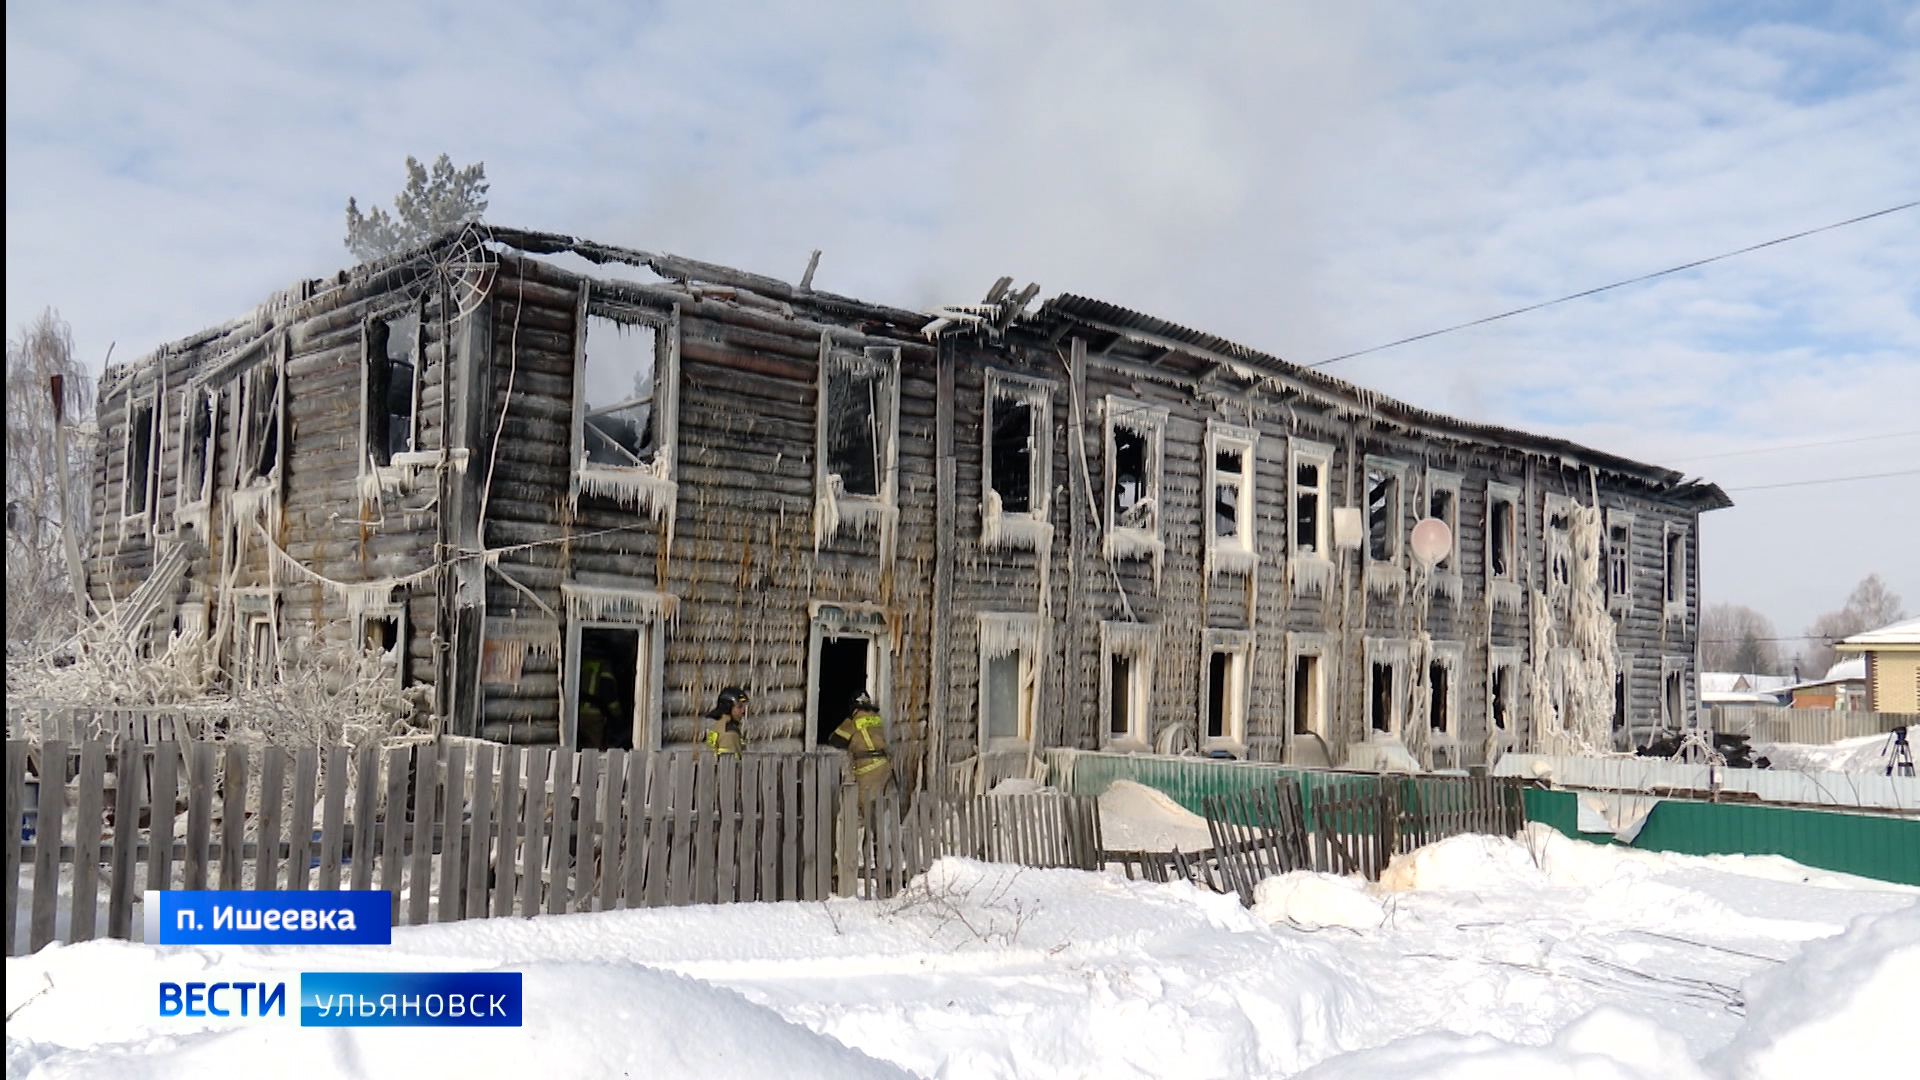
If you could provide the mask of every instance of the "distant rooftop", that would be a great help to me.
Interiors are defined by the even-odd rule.
[[[1890,647],[1903,651],[1911,649],[1920,650],[1920,617],[1894,623],[1878,629],[1851,636],[1835,644],[1835,648],[1844,651],[1861,651],[1883,649]]]

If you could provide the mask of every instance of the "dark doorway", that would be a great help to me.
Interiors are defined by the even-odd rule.
[[[1449,669],[1444,663],[1430,662],[1428,690],[1429,698],[1429,724],[1432,731],[1444,734],[1450,731]]]
[[[816,745],[823,745],[836,728],[847,718],[857,696],[868,688],[868,658],[870,643],[866,637],[824,637],[821,642],[818,679],[816,686]]]
[[[576,747],[582,749],[633,749],[635,697],[639,648],[639,630],[583,628],[580,635]]]
[[[1116,739],[1125,738],[1131,735],[1130,691],[1132,682],[1132,657],[1116,653],[1110,656],[1109,693],[1110,712],[1109,719],[1109,737]]]

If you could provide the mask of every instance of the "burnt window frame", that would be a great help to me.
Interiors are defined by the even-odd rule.
[[[151,521],[158,502],[160,442],[164,413],[157,380],[152,386],[142,389],[136,385],[129,388],[123,413],[124,425],[121,433],[123,453],[121,476],[121,523],[137,522],[144,531]],[[132,498],[136,468],[139,473],[140,502],[136,507]],[[137,419],[143,417],[146,429],[143,439],[135,440]]]
[[[1427,713],[1419,721],[1426,725],[1429,741],[1458,744],[1462,741],[1463,732],[1461,710],[1466,651],[1465,643],[1458,641],[1432,641],[1425,663],[1427,669],[1421,673],[1423,681],[1423,699],[1427,704]],[[1432,706],[1431,669],[1437,666],[1446,671],[1445,727],[1435,728],[1431,726]]]
[[[1407,638],[1367,636],[1363,642],[1362,691],[1362,739],[1371,738],[1373,732],[1382,731],[1404,741],[1412,702],[1411,645]],[[1389,708],[1387,728],[1377,727],[1374,709],[1373,688],[1374,668],[1384,666],[1390,669]]]
[[[830,332],[822,332],[817,376],[815,449],[816,547],[826,541],[834,531],[828,527],[876,521],[884,524],[897,518],[901,360],[900,347],[851,345],[835,342]],[[875,448],[878,470],[875,495],[848,493],[840,476],[829,469],[829,423],[835,407],[831,388],[835,371],[878,367],[886,386],[872,405],[887,412],[879,425],[881,444]]]
[[[1104,746],[1127,750],[1149,748],[1153,732],[1153,707],[1159,636],[1158,624],[1105,621],[1101,624],[1100,647],[1100,741]],[[1113,662],[1122,657],[1129,663],[1126,690],[1128,708],[1126,731],[1117,734],[1112,727],[1114,696]]]
[[[417,302],[409,306],[369,315],[362,323],[361,358],[360,429],[361,475],[367,475],[370,467],[376,470],[392,466],[395,458],[418,450],[423,312],[423,303]],[[376,416],[375,401],[376,385],[384,389],[383,400],[390,402],[392,398],[392,374],[395,361],[392,356],[393,323],[412,320],[411,340],[405,343],[409,370],[407,391],[408,405],[404,435],[404,449],[392,450],[391,410],[382,409]],[[375,433],[385,436],[385,445],[376,446]],[[385,379],[378,377],[384,371]]]
[[[978,615],[979,627],[978,709],[976,739],[981,753],[1028,749],[1035,746],[1038,720],[1044,706],[1044,670],[1050,648],[1048,622],[1033,613],[983,612]],[[989,723],[991,688],[989,675],[992,663],[1010,656],[1017,657],[1020,684],[1016,691],[1023,697],[1015,703],[1020,713],[1015,719],[1015,732],[1012,736],[992,734]],[[991,642],[996,638],[1003,643],[1012,643],[1012,649],[996,649]]]
[[[1257,455],[1260,434],[1254,428],[1209,421],[1204,442],[1202,512],[1205,525],[1207,568],[1210,575],[1252,572],[1257,562]],[[1235,535],[1223,538],[1217,531],[1217,493],[1223,479],[1230,476],[1235,488]],[[1235,473],[1229,474],[1218,468],[1218,457],[1224,453],[1239,453],[1242,467]]]
[[[183,517],[191,518],[209,506],[215,489],[223,395],[198,382],[191,382],[181,390],[178,444],[176,448],[176,494],[174,508],[176,529],[181,526]],[[207,430],[200,440],[193,439],[193,423],[196,407],[207,420]],[[189,492],[188,477],[197,458],[202,471],[200,489],[196,492]]]
[[[600,293],[589,280],[579,286],[576,302],[573,342],[572,404],[570,430],[570,503],[576,507],[581,497],[608,498],[632,509],[650,511],[656,519],[674,514],[677,501],[677,457],[680,333],[680,305],[648,306]],[[656,337],[649,425],[653,436],[653,455],[645,464],[615,465],[589,461],[586,449],[586,384],[588,340],[593,319],[604,319],[617,324],[649,326]]]
[[[1318,736],[1331,751],[1333,715],[1330,698],[1330,667],[1334,649],[1334,637],[1324,633],[1288,632],[1287,637],[1287,704],[1286,723],[1289,741],[1311,734]],[[1311,688],[1306,730],[1300,728],[1300,688],[1298,676],[1300,660],[1308,657],[1314,660],[1312,671],[1314,684]]]
[[[1367,455],[1363,460],[1361,497],[1358,505],[1364,515],[1362,551],[1368,567],[1390,567],[1397,570],[1405,568],[1408,526],[1407,515],[1409,464],[1379,455]],[[1376,472],[1384,480],[1390,480],[1393,486],[1392,505],[1387,508],[1389,519],[1385,524],[1385,540],[1391,551],[1385,555],[1376,555],[1374,550],[1373,499]]]
[[[1635,536],[1636,514],[1612,508],[1605,510],[1603,523],[1606,555],[1606,583],[1609,612],[1626,613],[1634,611],[1634,593],[1635,589],[1633,555]],[[1614,531],[1623,527],[1625,531],[1625,544],[1615,544]],[[1620,582],[1615,581],[1615,570],[1620,571]]]
[[[1668,521],[1663,526],[1662,555],[1662,612],[1665,619],[1686,619],[1689,610],[1688,599],[1688,575],[1691,562],[1691,529]]]
[[[1497,748],[1510,750],[1519,745],[1525,722],[1527,695],[1520,682],[1526,667],[1523,648],[1516,646],[1494,646],[1489,648],[1485,702],[1484,733]],[[1504,727],[1496,726],[1495,711],[1498,695],[1499,673],[1504,670],[1508,674],[1506,723]]]
[[[983,379],[981,422],[981,542],[985,547],[1038,549],[1051,543],[1050,512],[1053,440],[1053,396],[1055,385],[1052,381],[988,368]],[[1023,402],[1029,409],[1028,510],[1009,511],[989,494],[996,495],[994,458],[995,409],[1000,402]]]
[[[635,752],[660,750],[662,743],[666,624],[678,608],[678,597],[657,591],[563,583],[561,589],[565,612],[564,647],[561,663],[561,744],[568,748],[578,748],[578,696],[583,629],[607,629],[637,632],[640,652],[636,659],[632,742]],[[546,620],[526,619],[522,632],[549,641],[539,631],[558,632],[561,628]],[[488,640],[513,640],[513,630],[503,627],[495,634],[495,620],[488,619]]]
[[[1202,752],[1224,750],[1240,758],[1246,758],[1252,698],[1255,638],[1250,631],[1206,628],[1201,641],[1199,690],[1195,742]],[[1214,655],[1228,656],[1227,678],[1222,713],[1222,735],[1209,735],[1211,703],[1211,675]]]
[[[1447,524],[1450,534],[1450,549],[1446,556],[1436,562],[1431,572],[1435,578],[1460,578],[1463,572],[1460,564],[1462,551],[1460,525],[1464,478],[1461,473],[1429,468],[1426,472],[1425,490],[1421,496],[1425,505],[1422,519],[1432,517],[1432,503],[1436,494],[1444,493],[1449,496],[1448,515],[1440,519]]]
[[[1150,558],[1158,570],[1163,554],[1165,430],[1169,414],[1167,408],[1109,394],[1103,407],[1103,556],[1110,561],[1128,558]],[[1151,502],[1151,523],[1147,526],[1121,524],[1118,506],[1117,434],[1122,429],[1143,439],[1142,496],[1134,505]]]

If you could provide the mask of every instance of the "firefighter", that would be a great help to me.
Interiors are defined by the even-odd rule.
[[[863,692],[855,700],[850,714],[828,738],[828,744],[850,751],[860,804],[865,806],[884,793],[894,778],[885,735],[883,720],[871,697]]]
[[[715,755],[732,754],[738,759],[743,745],[742,723],[748,700],[747,692],[740,688],[731,686],[720,691],[715,707],[704,715],[710,722],[705,738],[706,745]]]

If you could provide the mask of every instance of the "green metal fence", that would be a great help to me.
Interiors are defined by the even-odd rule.
[[[1920,820],[1888,816],[1734,803],[1714,803],[1667,799],[1655,805],[1632,846],[1645,850],[1695,854],[1779,854],[1808,866],[1906,884],[1920,885]],[[1057,750],[1049,752],[1050,782],[1071,794],[1097,796],[1118,778],[1157,788],[1194,813],[1202,813],[1202,798],[1245,790],[1270,781],[1276,773],[1295,778],[1310,806],[1315,788],[1339,784],[1349,774],[1248,762]],[[1598,843],[1618,842],[1610,834],[1580,833],[1576,792],[1529,788],[1523,792],[1527,820],[1542,822],[1571,837]]]

